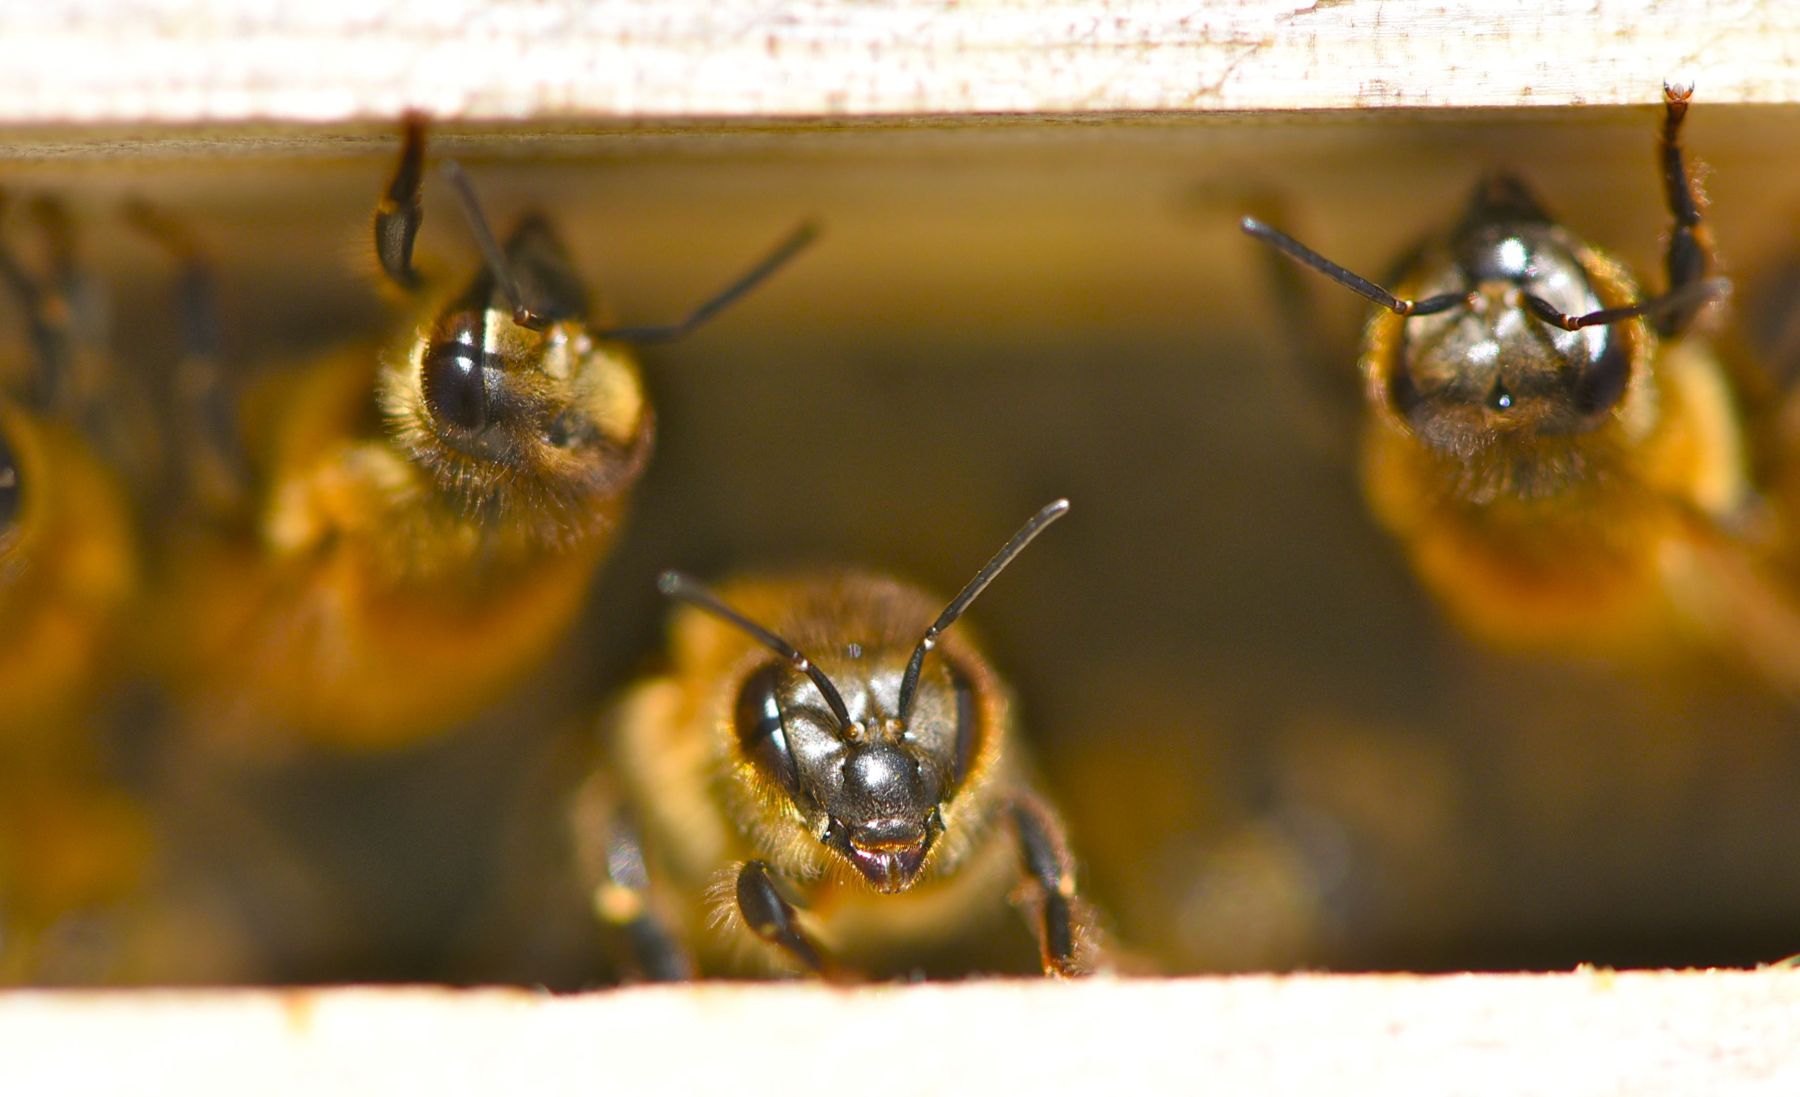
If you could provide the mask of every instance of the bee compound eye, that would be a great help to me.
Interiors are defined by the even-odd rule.
[[[17,463],[11,448],[4,434],[0,432],[0,534],[10,529],[16,520],[22,503],[22,483]]]
[[[1611,409],[1623,396],[1631,378],[1631,357],[1624,341],[1617,332],[1609,330],[1606,334],[1604,349],[1582,373],[1576,387],[1576,401],[1582,413],[1590,415]]]
[[[1420,406],[1423,400],[1409,369],[1403,361],[1395,364],[1389,372],[1387,390],[1389,402],[1393,410],[1401,419],[1410,421],[1414,413]]]
[[[734,719],[740,748],[758,769],[778,782],[790,796],[798,795],[799,784],[798,771],[787,740],[779,692],[785,669],[777,664],[768,664],[751,675],[739,693]]]
[[[484,354],[479,348],[461,341],[434,343],[428,350],[422,365],[422,386],[425,403],[433,417],[441,424],[468,433],[476,433],[487,427],[489,407],[484,374]]]
[[[980,737],[979,714],[973,685],[961,669],[951,664],[951,671],[955,694],[956,723],[950,788],[954,790],[962,784],[973,761]]]

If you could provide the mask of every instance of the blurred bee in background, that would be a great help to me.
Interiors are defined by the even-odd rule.
[[[33,363],[27,376],[6,378],[8,392],[0,392],[0,623],[0,738],[18,747],[23,739],[92,705],[94,684],[109,672],[122,620],[139,585],[137,540],[125,490],[112,464],[79,422],[90,408],[68,375],[98,357],[77,324],[71,302],[60,291],[64,280],[33,277],[7,244],[0,244],[0,275],[25,318]],[[59,208],[41,204],[36,207],[55,218],[52,236],[62,236]]]
[[[805,225],[748,272],[679,323],[657,327],[602,327],[568,256],[546,217],[527,214],[501,245],[489,230],[465,173],[450,163],[444,168],[486,262],[468,282],[429,295],[420,316],[383,350],[361,345],[275,379],[243,400],[241,437],[215,449],[242,454],[241,491],[210,507],[208,543],[176,546],[170,614],[181,632],[160,645],[178,656],[177,686],[203,698],[200,720],[235,731],[287,728],[322,744],[369,749],[402,745],[467,718],[498,698],[541,659],[569,625],[616,533],[630,494],[650,457],[655,420],[629,345],[676,339],[752,288],[810,242],[815,230]],[[422,215],[424,129],[413,121],[374,221],[375,254],[389,283],[413,296],[428,288],[411,258]]]
[[[1645,299],[1625,266],[1556,223],[1519,180],[1504,175],[1482,182],[1460,224],[1412,254],[1391,292],[1345,269],[1254,218],[1244,218],[1243,230],[1378,305],[1365,330],[1361,364],[1367,405],[1362,469],[1365,494],[1378,520],[1404,543],[1419,578],[1468,632],[1500,647],[1650,656],[1692,640],[1739,649],[1778,684],[1800,690],[1799,626],[1785,594],[1768,580],[1738,396],[1723,366],[1701,338],[1687,335],[1699,314],[1730,287],[1716,276],[1702,199],[1685,165],[1680,137],[1692,89],[1666,85],[1659,157],[1673,227],[1667,246],[1668,292]]]
[[[140,972],[166,970],[144,951],[142,907],[156,870],[157,842],[152,825],[139,801],[115,782],[91,751],[77,751],[57,759],[9,757],[0,763],[0,986],[27,984],[89,984],[141,977]]]
[[[609,718],[611,761],[586,783],[574,811],[575,842],[597,914],[625,943],[636,973],[650,979],[685,979],[698,963],[706,971],[796,970],[829,976],[913,971],[928,949],[967,934],[1010,890],[1029,913],[1045,974],[1072,975],[1089,970],[1094,949],[1059,822],[1032,788],[1006,687],[975,645],[945,631],[1038,532],[1067,511],[1060,500],[1036,514],[940,614],[929,594],[886,577],[859,572],[731,583],[716,596],[684,575],[666,572],[659,585],[668,596],[690,604],[672,621],[672,671],[635,687]]]
[[[42,276],[29,271],[8,242],[0,239],[0,280],[19,307],[30,348],[27,371],[6,375],[0,398],[0,983],[88,981],[115,973],[105,958],[117,947],[116,934],[94,933],[143,883],[152,850],[148,823],[136,803],[113,782],[99,733],[119,670],[119,644],[139,590],[138,541],[125,487],[104,444],[123,435],[97,428],[104,356],[77,290],[87,286],[74,261],[69,224],[59,204],[39,199],[30,209],[47,242],[51,269]]]

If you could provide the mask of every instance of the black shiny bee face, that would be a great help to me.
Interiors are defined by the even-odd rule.
[[[659,589],[735,626],[780,658],[747,664],[732,710],[736,750],[761,779],[745,782],[766,800],[768,787],[778,788],[816,841],[840,856],[884,893],[903,890],[914,884],[947,824],[945,815],[958,793],[975,785],[971,768],[998,753],[1001,687],[972,651],[942,646],[943,634],[1038,533],[1068,512],[1068,500],[1057,500],[1037,512],[926,627],[915,645],[913,615],[928,612],[930,597],[891,580],[867,576],[845,577],[782,599],[786,630],[806,646],[810,657],[785,637],[741,613],[680,572],[665,572]]]
[[[869,654],[853,643],[820,664],[838,687],[851,721],[844,727],[811,680],[783,662],[769,662],[748,677],[739,695],[735,718],[740,751],[765,776],[783,790],[819,841],[839,854],[879,890],[893,893],[913,884],[944,827],[943,814],[962,782],[982,736],[971,680],[946,658],[924,669],[908,718],[897,715],[906,651]]]
[[[1580,317],[1620,304],[1621,300],[1605,300],[1596,286],[1588,250],[1548,218],[1518,180],[1501,178],[1481,186],[1464,221],[1445,246],[1426,251],[1412,268],[1408,282],[1417,300],[1461,295],[1464,301],[1440,311],[1406,317],[1398,355],[1389,365],[1388,394],[1395,409],[1425,442],[1441,449],[1462,452],[1476,439],[1502,432],[1528,430],[1543,434],[1573,434],[1590,428],[1619,401],[1629,382],[1640,325],[1594,325],[1571,331],[1547,322],[1526,304],[1533,297],[1559,313]]]

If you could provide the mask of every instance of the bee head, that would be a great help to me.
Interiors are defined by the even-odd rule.
[[[1415,309],[1411,315],[1378,316],[1371,334],[1374,368],[1391,407],[1421,440],[1439,450],[1462,454],[1486,440],[1505,435],[1573,435],[1595,428],[1616,408],[1648,354],[1648,331],[1639,312],[1630,308],[1636,289],[1623,269],[1593,252],[1550,218],[1520,181],[1502,175],[1481,184],[1463,221],[1444,246],[1423,252],[1406,283],[1419,302],[1446,301],[1440,309]],[[1398,327],[1397,343],[1384,333]]]
[[[739,691],[733,721],[738,751],[759,776],[781,790],[816,839],[839,856],[879,890],[890,893],[912,886],[944,828],[944,810],[960,789],[985,732],[969,676],[945,659],[935,660],[910,712],[902,719],[897,708],[906,652],[849,642],[824,656],[843,716],[809,676],[786,662],[770,660],[750,674]]]
[[[1400,287],[1413,296],[1398,296],[1253,218],[1242,219],[1243,230],[1382,308],[1369,323],[1364,353],[1373,397],[1429,447],[1463,459],[1507,439],[1577,435],[1610,420],[1648,363],[1654,338],[1644,318],[1689,312],[1730,289],[1722,278],[1695,280],[1659,297],[1641,300],[1627,272],[1555,223],[1520,180],[1500,175],[1479,185],[1466,215],[1446,242],[1424,250],[1408,265]]]
[[[509,518],[531,536],[554,541],[612,523],[619,503],[641,474],[649,456],[654,421],[637,368],[624,346],[678,339],[749,291],[812,242],[818,227],[805,223],[752,269],[675,324],[597,329],[590,318],[586,291],[549,223],[541,215],[526,216],[502,246],[491,231],[466,172],[452,160],[442,165],[485,262],[464,292],[425,323],[402,356],[383,370],[380,399],[395,441],[471,514]],[[386,274],[403,290],[421,285],[410,258],[423,211],[419,201],[424,143],[422,124],[409,121],[401,161],[374,221],[376,253]]]
[[[635,482],[649,455],[653,418],[635,362],[621,346],[598,337],[589,325],[587,296],[552,228],[541,216],[522,220],[500,251],[500,258],[477,273],[464,291],[434,316],[411,342],[405,361],[384,372],[383,404],[402,441],[443,488],[479,510],[509,499],[550,519],[578,523],[594,512],[593,500],[623,493]]]
[[[662,591],[734,624],[781,657],[760,662],[742,681],[731,716],[737,754],[765,784],[778,788],[811,835],[881,892],[904,891],[917,881],[946,825],[945,814],[996,734],[980,702],[982,672],[953,652],[927,662],[941,635],[992,580],[1040,530],[1068,510],[1061,499],[1040,511],[942,612],[910,651],[883,635],[859,636],[860,621],[811,621],[806,641],[824,662],[816,662],[785,639],[734,610],[688,577],[669,571],[658,581]]]

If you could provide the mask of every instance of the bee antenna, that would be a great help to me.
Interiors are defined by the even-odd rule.
[[[483,213],[472,183],[464,169],[454,159],[441,163],[440,170],[453,189],[490,272],[514,310],[514,322],[524,327],[539,331],[546,326],[545,318],[525,305],[519,285]]]
[[[1524,302],[1535,317],[1544,322],[1567,331],[1574,331],[1593,326],[1606,326],[1639,316],[1655,316],[1696,308],[1702,304],[1729,296],[1731,289],[1731,281],[1721,276],[1689,283],[1659,296],[1625,306],[1599,310],[1581,315],[1563,314],[1547,301],[1534,295],[1525,295]]]
[[[903,677],[898,698],[898,718],[903,722],[908,718],[926,655],[934,648],[941,633],[952,625],[1003,569],[1046,527],[1067,513],[1070,505],[1068,499],[1058,499],[1040,510],[999,550],[951,602],[927,630],[912,654]]]
[[[1469,301],[1470,293],[1448,293],[1418,300],[1400,298],[1373,282],[1331,261],[1287,235],[1252,217],[1241,218],[1240,227],[1245,233],[1273,247],[1294,260],[1319,272],[1374,304],[1402,316],[1423,316],[1445,311]]]
[[[628,342],[640,345],[672,341],[685,335],[745,295],[812,243],[821,231],[818,222],[805,221],[786,236],[763,258],[731,283],[696,307],[680,321],[666,325],[619,327],[596,332],[597,337]]]
[[[840,692],[821,669],[787,641],[723,603],[704,586],[683,573],[671,570],[662,573],[657,580],[658,589],[666,596],[691,604],[736,626],[783,657],[797,670],[807,675],[823,697],[842,730],[848,730],[853,722]]]

